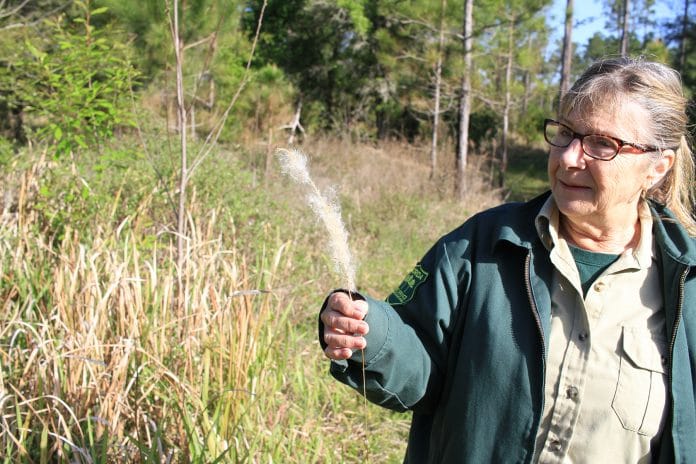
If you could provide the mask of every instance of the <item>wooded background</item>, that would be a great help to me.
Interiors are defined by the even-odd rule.
[[[542,119],[554,116],[559,94],[593,59],[625,53],[668,63],[682,72],[685,89],[692,101],[696,88],[695,25],[688,15],[693,2],[610,1],[592,15],[603,18],[605,27],[583,43],[573,43],[573,0],[567,0],[565,17],[550,18],[550,0],[277,0],[246,2],[231,0],[0,0],[0,462],[73,463],[386,463],[403,461],[410,416],[382,410],[331,379],[317,339],[317,313],[327,291],[339,285],[322,245],[326,236],[309,212],[301,191],[280,175],[273,149],[295,144],[310,154],[310,170],[320,189],[340,201],[352,251],[358,262],[357,289],[378,298],[388,296],[434,241],[478,211],[509,200],[526,200],[547,189]],[[653,20],[658,5],[674,14],[662,23]]]
[[[362,140],[432,141],[431,168],[434,173],[439,165],[466,167],[467,149],[488,153],[501,175],[507,170],[509,145],[539,142],[543,117],[553,115],[560,88],[570,82],[596,58],[627,54],[668,63],[680,71],[689,95],[696,87],[695,24],[689,15],[690,0],[603,0],[602,10],[592,13],[604,19],[604,28],[582,43],[573,43],[573,0],[567,0],[566,17],[550,18],[551,0],[292,0],[246,1],[186,0],[179,7],[179,35],[182,47],[184,95],[191,135],[205,137],[242,86],[219,140],[231,142],[272,137],[294,143],[306,134],[341,133]],[[60,153],[101,142],[116,130],[133,125],[133,94],[150,96],[150,103],[174,119],[175,57],[171,37],[171,2],[126,0],[3,0],[0,5],[0,125],[2,136],[15,144],[37,139],[50,141]],[[658,23],[653,19],[658,1],[675,15]],[[437,153],[443,140],[454,141],[455,153]]]

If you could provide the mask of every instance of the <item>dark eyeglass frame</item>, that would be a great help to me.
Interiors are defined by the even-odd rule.
[[[574,139],[579,139],[584,153],[592,158],[604,161],[609,161],[615,158],[624,146],[629,146],[638,150],[643,154],[648,152],[659,151],[658,147],[625,141],[615,137],[602,134],[582,134],[574,131],[566,125],[552,119],[544,119],[544,137],[547,143],[554,147],[565,148],[569,146]],[[602,137],[613,141],[618,145],[613,155],[609,157],[599,157],[588,152],[585,146],[585,139],[588,137]],[[568,143],[564,145],[559,145],[551,141],[547,133],[547,126],[552,125],[563,128],[572,134]]]

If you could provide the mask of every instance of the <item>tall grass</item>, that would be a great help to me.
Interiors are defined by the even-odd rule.
[[[185,314],[179,318],[173,308],[176,277],[171,240],[162,240],[146,252],[126,223],[114,230],[99,229],[90,244],[81,243],[79,231],[69,231],[59,244],[31,231],[33,224],[18,216],[14,235],[4,233],[0,241],[3,320],[0,327],[2,410],[2,446],[9,461],[67,459],[82,462],[103,462],[112,458],[158,460],[165,456],[177,460],[207,461],[225,453],[232,458],[251,454],[254,440],[244,435],[243,423],[255,422],[255,399],[269,382],[267,378],[273,367],[268,355],[277,341],[276,333],[287,324],[286,311],[277,311],[281,297],[274,290],[277,269],[284,264],[286,244],[280,243],[275,249],[261,252],[253,263],[222,246],[221,237],[214,235],[218,213],[214,210],[201,215],[201,221],[189,220],[188,263],[185,273]]]
[[[314,247],[319,232],[276,172],[265,172],[265,192],[283,199],[259,228],[252,222],[260,215],[250,211],[245,220],[256,230],[253,244],[221,201],[192,197],[188,218],[187,265],[182,271],[184,300],[177,297],[176,240],[166,227],[141,217],[162,202],[154,188],[138,197],[130,215],[120,215],[121,190],[108,197],[89,230],[68,221],[56,234],[36,199],[52,166],[41,160],[26,168],[9,169],[3,180],[14,196],[0,213],[0,451],[4,462],[184,462],[323,463],[362,462],[368,453],[372,462],[399,462],[403,455],[409,416],[389,414],[373,405],[366,410],[359,396],[331,380],[316,337],[316,309],[333,282],[322,252]],[[497,200],[476,192],[474,207],[445,200],[439,186],[427,183],[427,159],[409,158],[397,149],[385,150],[341,142],[316,142],[306,150],[314,154],[320,182],[339,185],[350,231],[363,266],[357,278],[358,287],[384,297],[431,242],[474,211]],[[207,187],[218,181],[214,173],[203,170]],[[261,188],[256,180],[245,187],[247,194]]]

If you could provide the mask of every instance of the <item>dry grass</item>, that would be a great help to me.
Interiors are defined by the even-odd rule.
[[[430,179],[429,146],[417,146],[395,141],[382,143],[378,146],[367,144],[357,144],[345,139],[321,138],[309,141],[301,148],[310,155],[321,175],[327,179],[340,182],[342,192],[346,195],[355,197],[356,201],[370,202],[379,200],[386,190],[391,192],[418,196],[425,201],[432,201],[433,207],[441,202],[450,203],[454,188],[454,161],[451,147],[442,147],[441,159],[449,155],[453,159],[442,159],[434,179]],[[480,167],[482,160],[476,157],[471,157],[467,181],[469,187],[466,197],[459,203],[463,206],[473,206],[474,210],[482,209],[500,203],[500,193],[491,187]]]
[[[63,460],[90,462],[117,459],[133,462],[158,453],[178,461],[220,455],[232,445],[227,439],[237,436],[239,424],[252,415],[257,386],[266,384],[268,353],[285,319],[277,311],[284,297],[274,292],[279,266],[284,265],[286,243],[257,255],[258,263],[250,264],[247,258],[223,247],[216,210],[189,222],[190,237],[181,300],[177,298],[177,281],[171,237],[162,237],[151,250],[143,251],[141,241],[126,223],[114,230],[96,230],[93,242],[82,244],[80,231],[68,231],[61,243],[52,243],[36,231],[26,194],[20,194],[15,214],[6,214],[0,238],[0,303],[4,311],[0,327],[0,384],[2,416],[0,443],[10,460]],[[37,184],[36,168],[26,172],[21,186]],[[249,453],[243,440],[237,440],[228,455]],[[183,317],[177,317],[176,303],[184,308]],[[153,436],[158,434],[163,443],[155,443]]]
[[[315,312],[331,281],[315,243],[321,233],[305,233],[315,224],[303,214],[303,204],[267,226],[265,239],[238,247],[235,225],[218,207],[206,207],[192,199],[188,225],[187,258],[181,285],[177,282],[174,237],[164,229],[153,238],[127,217],[115,224],[95,224],[88,241],[80,230],[65,230],[59,242],[42,232],[32,203],[47,163],[42,160],[13,177],[11,207],[3,208],[0,237],[0,442],[6,462],[327,462],[363,462],[367,443],[370,462],[393,462],[401,459],[409,416],[392,416],[377,407],[364,408],[361,398],[330,380],[315,337]],[[473,212],[498,200],[474,187],[466,204],[448,200],[449,175],[430,182],[424,152],[402,145],[380,147],[357,146],[341,140],[315,141],[302,148],[311,154],[318,181],[339,185],[346,206],[353,243],[364,263],[357,283],[381,293],[398,282],[428,243]],[[271,193],[286,198],[280,209],[295,204],[298,193],[282,182],[268,182]],[[137,211],[149,209],[152,196],[147,194]],[[412,224],[421,213],[424,226]],[[279,179],[279,173],[271,171],[268,178]]]

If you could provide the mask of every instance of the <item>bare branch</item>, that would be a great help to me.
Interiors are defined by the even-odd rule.
[[[67,8],[70,4],[70,2],[67,2],[53,9],[28,22],[22,23],[23,22],[10,24],[0,27],[0,31],[8,30],[17,28],[28,27],[32,27],[39,23],[45,19]],[[11,17],[13,15],[20,9],[27,4],[31,0],[25,0],[21,5],[15,8],[13,13],[10,14],[2,13],[2,8],[0,8],[0,19]]]
[[[263,18],[267,4],[267,0],[264,0],[260,11],[254,38],[244,74],[238,88],[229,104],[218,122],[208,135],[198,156],[191,166],[187,177],[189,178],[206,157],[212,152],[212,148],[217,143],[225,123],[231,111],[249,80],[249,74],[253,58],[260,34]]]
[[[24,1],[13,9],[6,12],[3,12],[4,6],[6,2],[4,0],[0,6],[0,19],[7,17],[10,17],[14,15],[20,11],[29,1],[30,0],[24,0]]]
[[[427,59],[408,53],[403,53],[398,56],[394,57],[398,60],[414,60],[412,61],[427,63]]]
[[[212,33],[208,36],[204,38],[190,44],[188,44],[184,46],[184,50],[187,50],[191,48],[194,48],[198,46],[206,43],[212,40],[215,40],[217,35],[217,29],[216,31]]]

